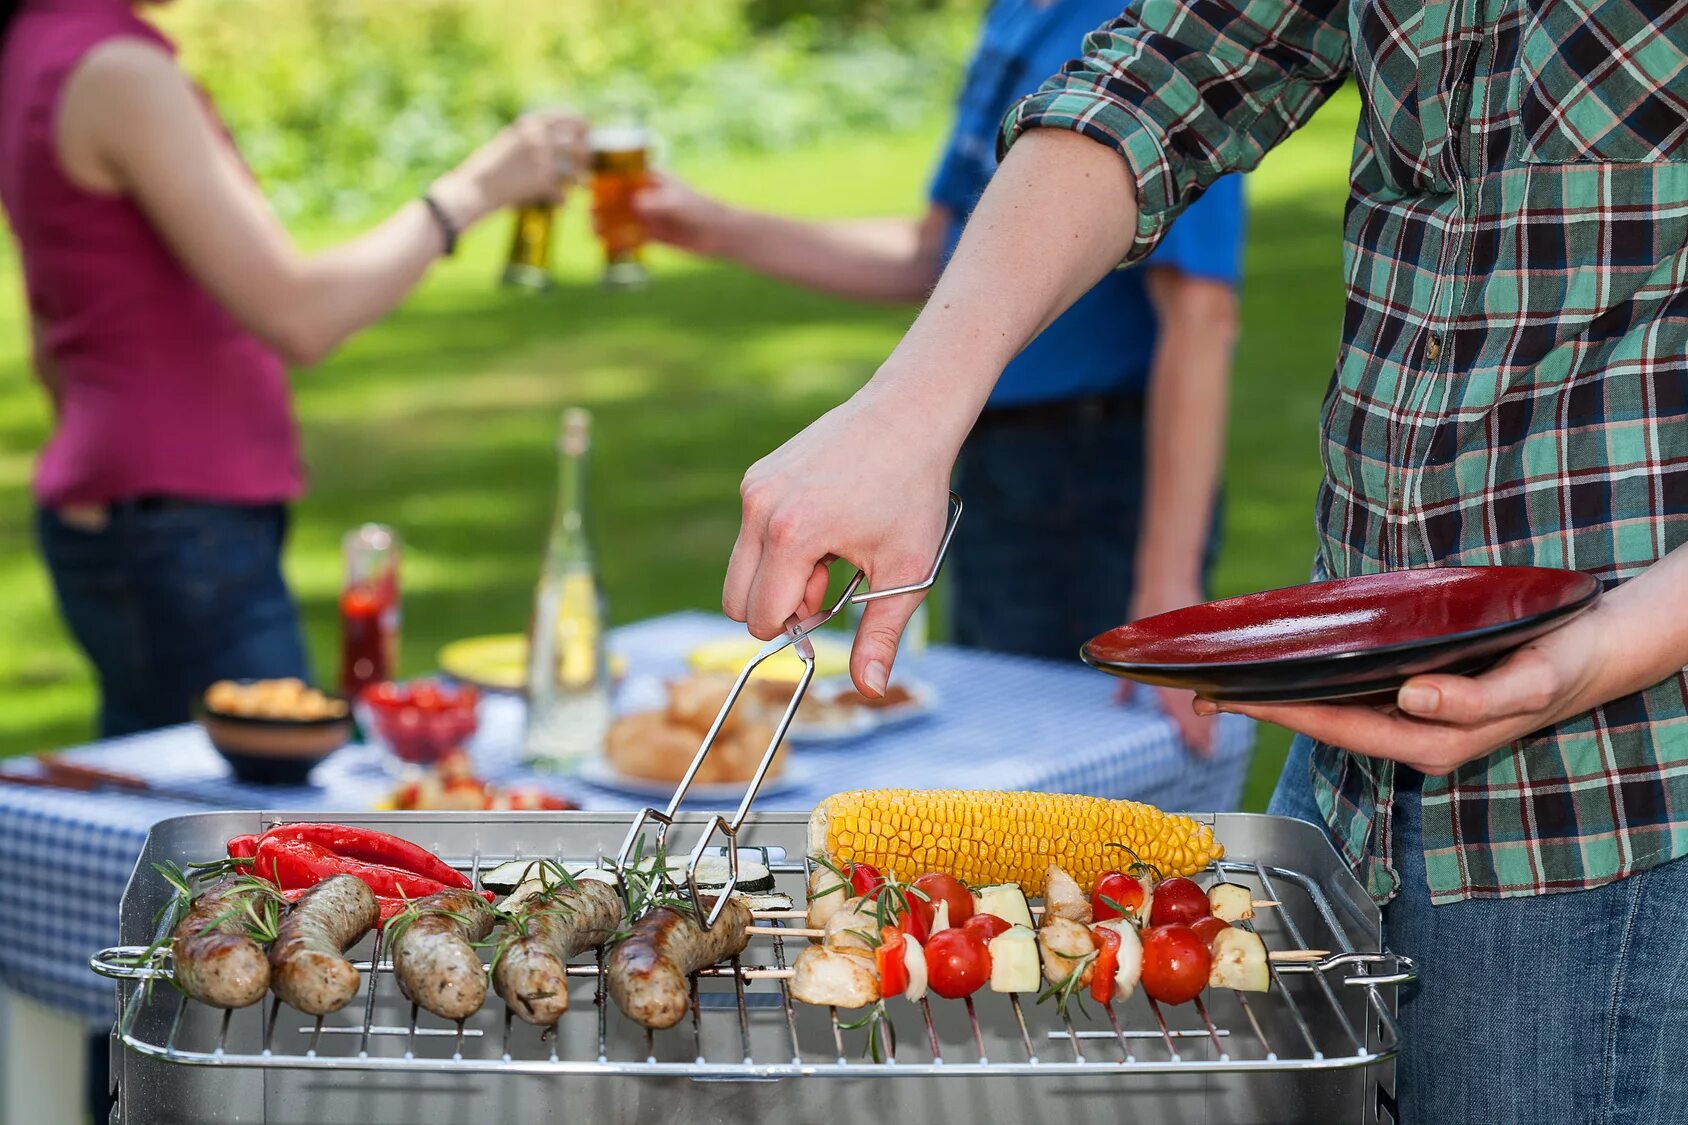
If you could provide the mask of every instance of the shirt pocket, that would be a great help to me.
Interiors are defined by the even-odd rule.
[[[1528,5],[1519,48],[1519,127],[1524,161],[1534,163],[1640,163],[1688,160],[1688,2],[1653,8],[1636,0],[1534,0]]]

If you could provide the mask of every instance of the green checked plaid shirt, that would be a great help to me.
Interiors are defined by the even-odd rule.
[[[1341,348],[1321,419],[1324,478],[1317,505],[1321,570],[1336,577],[1439,564],[1529,564],[1582,569],[1611,586],[1637,574],[1688,538],[1688,2],[1645,4],[1637,0],[1136,0],[1122,18],[1087,38],[1085,54],[1009,114],[1003,144],[1032,127],[1074,129],[1119,149],[1136,178],[1141,214],[1131,261],[1145,256],[1181,210],[1220,174],[1253,168],[1352,74],[1363,96],[1345,227],[1346,314]],[[1681,674],[1423,784],[1423,841],[1433,901],[1528,895],[1596,886],[1688,853],[1688,682]],[[1340,842],[1380,900],[1398,888],[1389,853],[1393,766],[1322,745],[1314,754],[1315,793]]]

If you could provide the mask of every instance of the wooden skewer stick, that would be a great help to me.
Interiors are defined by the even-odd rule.
[[[1285,951],[1274,951],[1269,954],[1271,961],[1283,963],[1311,963],[1322,959],[1329,954],[1329,950],[1287,950]],[[745,980],[766,979],[790,979],[795,973],[795,968],[755,968],[741,970],[740,976]]]
[[[1269,957],[1273,962],[1288,963],[1309,963],[1319,961],[1330,955],[1330,950],[1314,949],[1293,949],[1285,950],[1269,951]]]
[[[746,933],[755,936],[770,936],[801,938],[814,938],[823,937],[825,933],[823,929],[793,927],[763,926],[752,925],[746,928]]]
[[[804,919],[808,916],[805,910],[792,909],[790,910],[775,910],[753,911],[753,917],[758,920],[793,920]],[[1280,902],[1273,900],[1254,900],[1251,905],[1256,909],[1263,909],[1281,906]],[[1033,916],[1042,915],[1045,911],[1045,907],[1041,905],[1029,907]]]

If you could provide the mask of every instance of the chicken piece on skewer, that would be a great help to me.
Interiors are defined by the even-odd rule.
[[[1077,882],[1058,865],[1052,863],[1048,869],[1045,896],[1045,917],[1066,919],[1089,925],[1093,918],[1092,904]]]

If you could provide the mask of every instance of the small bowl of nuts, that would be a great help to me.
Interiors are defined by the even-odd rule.
[[[199,710],[199,721],[215,749],[225,758],[237,778],[259,784],[300,785],[319,762],[346,744],[351,738],[351,712],[346,700],[324,693],[294,678],[244,681],[221,680],[206,691]]]

